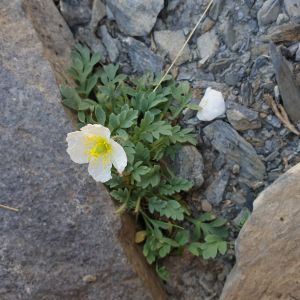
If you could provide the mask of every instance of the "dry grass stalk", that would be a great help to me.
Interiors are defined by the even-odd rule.
[[[278,104],[278,105],[276,104],[273,98],[270,94],[264,94],[264,97],[267,101],[269,105],[277,117],[283,124],[284,126],[292,132],[298,135],[299,135],[299,133],[296,129],[291,123],[285,110],[282,105]]]
[[[6,206],[0,204],[0,208],[1,207],[11,210],[16,211],[18,212],[20,210]]]

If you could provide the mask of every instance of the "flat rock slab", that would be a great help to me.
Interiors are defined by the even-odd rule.
[[[204,128],[204,132],[209,139],[210,139],[211,143],[219,152],[223,153],[228,163],[232,165],[232,166],[238,164],[241,168],[241,176],[248,177],[253,177],[259,180],[263,179],[265,171],[265,167],[261,160],[258,157],[252,145],[245,140],[228,124],[220,120],[218,120]]]
[[[163,63],[157,55],[155,54],[142,43],[131,37],[127,37],[127,38],[120,39],[124,46],[128,51],[129,56],[132,64],[137,70],[143,73],[146,73],[149,69],[153,71],[153,72],[156,76],[161,72],[162,72],[163,67]]]
[[[298,123],[300,119],[300,88],[298,84],[294,81],[293,75],[288,66],[286,62],[280,53],[275,47],[274,43],[270,42],[271,55],[270,55],[276,75],[276,79],[279,87],[285,110],[286,110],[289,116],[294,123]]]
[[[135,36],[144,36],[148,35],[154,26],[157,18],[157,16],[162,9],[164,5],[164,0],[107,0],[106,2],[109,7],[114,15],[117,23],[119,27],[126,35]]]
[[[300,252],[299,248],[300,240],[300,203],[299,199],[300,191],[300,163],[279,177],[274,183],[261,193],[258,198],[254,201],[254,209],[251,216],[243,227],[239,235],[235,245],[237,262],[230,274],[229,274],[220,300],[251,300],[256,299],[267,300],[280,299],[284,300],[299,299],[300,294],[299,273]]]
[[[19,212],[0,208],[0,220],[2,227],[0,238],[0,298],[4,300],[19,299],[25,300],[40,299],[109,299],[141,299],[148,300],[152,299],[151,295],[128,262],[120,243],[124,244],[124,227],[121,219],[113,214],[115,209],[108,192],[102,184],[96,182],[88,175],[87,166],[73,163],[66,152],[66,134],[75,130],[61,106],[61,96],[56,82],[68,84],[67,73],[58,67],[69,59],[70,46],[66,43],[72,39],[63,24],[63,19],[52,1],[32,0],[28,1],[12,0],[5,0],[0,3],[1,18],[0,45],[0,133],[1,137],[0,168],[0,204],[18,208]],[[148,276],[154,271],[149,267],[143,270],[139,264],[139,252],[135,251],[134,265]],[[158,291],[162,291],[160,282],[150,275],[148,282]],[[127,234],[127,244],[134,240],[135,229],[131,227],[131,235]],[[153,298],[167,299],[162,295],[152,290]],[[53,43],[44,42],[43,38],[47,40],[53,38]],[[62,51],[58,52],[61,45],[65,45]]]

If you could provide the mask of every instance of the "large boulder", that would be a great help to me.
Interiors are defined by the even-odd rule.
[[[228,277],[220,300],[251,300],[255,299],[266,300],[280,299],[284,300],[299,299],[300,293],[299,271],[300,251],[300,220],[299,216],[300,208],[300,203],[299,199],[300,191],[300,163],[279,177],[275,182],[259,195],[259,197],[255,200],[253,212],[251,216],[243,227],[236,242],[236,254],[237,262],[234,268]]]
[[[120,218],[112,213],[115,209],[108,192],[102,184],[97,183],[88,175],[86,166],[72,163],[66,152],[66,134],[74,130],[61,104],[61,97],[57,83],[73,85],[64,70],[70,65],[69,51],[74,38],[52,1],[32,0],[2,0],[0,4],[1,17],[0,46],[0,129],[1,141],[0,180],[1,204],[19,209],[17,212],[0,207],[0,220],[2,227],[0,238],[0,299],[6,300],[13,299],[92,299],[144,299],[166,299],[165,293],[152,267],[147,264],[142,254],[142,249],[134,244],[135,229],[129,215],[123,214]]]

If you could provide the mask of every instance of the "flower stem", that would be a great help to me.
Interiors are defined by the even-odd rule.
[[[168,167],[166,163],[166,162],[163,161],[163,160],[159,160],[165,165],[166,169],[171,176],[175,179],[177,178],[171,171]]]
[[[126,210],[127,204],[131,193],[131,189],[130,187],[128,195],[124,204],[115,212],[114,213],[114,214],[118,214],[121,213],[125,208]]]
[[[229,242],[225,242],[229,245],[235,245],[235,243]]]
[[[135,211],[135,213],[138,213],[139,212],[140,202],[142,197],[138,197],[137,203]]]

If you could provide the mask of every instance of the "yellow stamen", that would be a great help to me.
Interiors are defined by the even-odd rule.
[[[93,166],[94,166],[94,163],[90,164]]]
[[[83,144],[86,145],[88,145],[88,143]]]
[[[90,159],[90,155],[88,158],[88,162]]]

